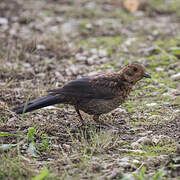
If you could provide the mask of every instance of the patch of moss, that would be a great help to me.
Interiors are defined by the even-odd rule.
[[[177,38],[173,38],[169,39],[169,38],[165,40],[158,40],[155,42],[155,46],[156,45],[166,50],[168,50],[168,48],[176,46],[179,47],[180,45],[180,37],[175,37]]]
[[[119,47],[119,46],[124,40],[125,39],[120,36],[117,36],[113,37],[104,37],[90,38],[86,40],[81,41],[78,45],[80,47],[82,47],[88,50],[92,48],[101,49],[106,49],[108,54],[108,56],[113,56],[111,55],[115,53],[116,51],[117,53],[117,47]]]
[[[165,145],[160,146],[162,145],[143,145],[143,150],[146,151],[146,155],[151,156],[157,156],[161,154],[162,154],[166,153],[165,154],[173,152],[175,152],[175,145],[171,144],[173,145],[167,145],[169,146]]]

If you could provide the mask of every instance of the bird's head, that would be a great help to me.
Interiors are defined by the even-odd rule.
[[[122,69],[122,74],[123,80],[133,85],[134,84],[138,81],[145,77],[146,78],[151,78],[151,76],[145,72],[145,70],[143,66],[137,63],[133,63],[129,65],[128,65]]]

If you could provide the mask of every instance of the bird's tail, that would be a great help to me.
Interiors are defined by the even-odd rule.
[[[14,111],[18,114],[22,114],[25,113],[38,109],[48,106],[53,105],[59,103],[63,103],[63,100],[56,96],[51,94],[48,95],[37,99],[36,99],[29,101],[28,101],[25,103],[15,108],[14,107]]]

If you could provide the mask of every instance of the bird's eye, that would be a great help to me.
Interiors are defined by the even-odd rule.
[[[133,69],[135,73],[138,69],[136,67],[133,68]]]

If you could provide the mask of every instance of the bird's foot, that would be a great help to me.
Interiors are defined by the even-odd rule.
[[[76,125],[70,129],[70,133],[71,131],[73,133],[78,131],[82,129],[86,124],[85,123],[81,123],[77,125]]]
[[[110,124],[103,122],[99,121],[97,122],[96,120],[97,124],[101,125],[99,126],[104,126],[112,129],[117,131],[118,130],[120,129]]]

